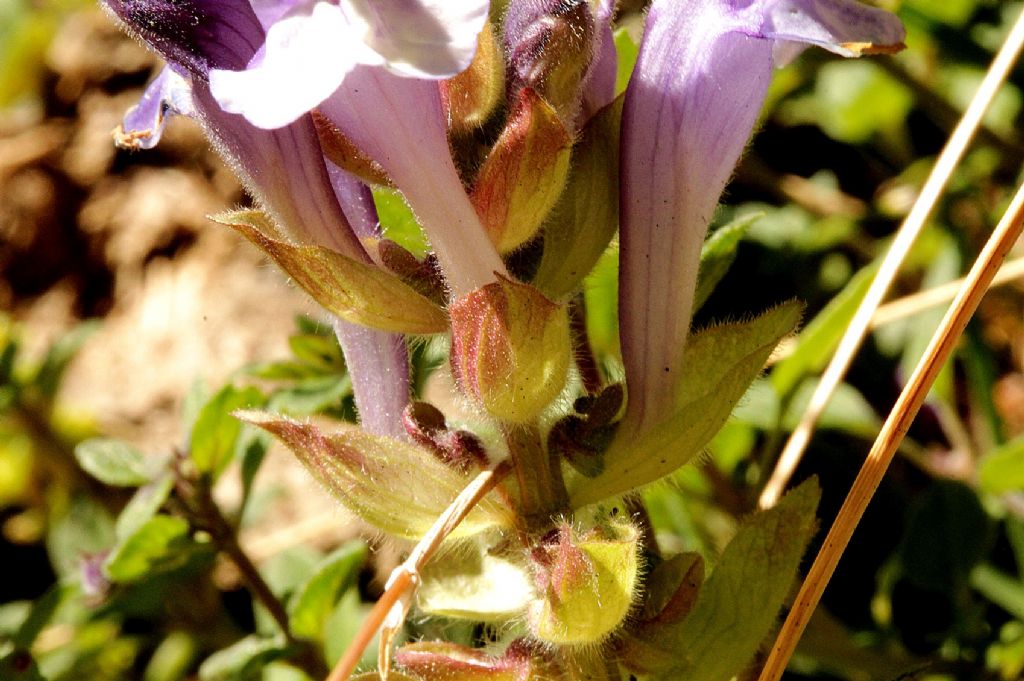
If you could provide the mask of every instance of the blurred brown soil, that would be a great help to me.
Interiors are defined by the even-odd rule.
[[[246,363],[287,356],[287,339],[297,313],[317,314],[313,305],[254,249],[205,217],[247,201],[234,177],[207,145],[197,125],[187,119],[174,119],[156,150],[134,153],[117,150],[110,135],[158,66],[156,60],[97,10],[74,15],[62,28],[48,54],[44,106],[0,113],[0,309],[15,318],[30,352],[41,348],[85,318],[100,318],[103,322],[71,365],[58,400],[60,408],[94,419],[101,433],[130,440],[148,451],[164,451],[182,443],[181,399],[197,379],[214,387]],[[274,527],[330,512],[335,507],[284,450],[274,449],[263,475],[285,491],[272,516]],[[346,524],[339,512],[334,526]]]

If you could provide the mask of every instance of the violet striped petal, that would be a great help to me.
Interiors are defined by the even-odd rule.
[[[358,67],[347,77],[342,85],[318,110],[328,118],[360,149],[380,164],[404,196],[422,224],[453,295],[460,296],[495,281],[495,273],[505,273],[504,265],[473,208],[451,156],[447,135],[447,122],[437,82],[400,77],[380,68]]]
[[[815,44],[848,56],[901,48],[904,32],[895,16],[850,0],[653,0],[638,61],[627,90],[623,113],[621,168],[620,334],[629,396],[624,432],[645,428],[664,420],[672,412],[683,347],[689,330],[701,246],[720,195],[750,135],[765,96],[775,57],[792,57],[791,42]]]

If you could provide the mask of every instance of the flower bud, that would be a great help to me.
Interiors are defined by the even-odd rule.
[[[570,362],[571,346],[568,315],[565,307],[552,302],[530,286],[500,276],[498,281],[476,290],[452,303],[449,309],[452,331],[451,361],[454,375],[462,391],[477,402],[490,414],[507,422],[524,423],[532,420],[557,397],[565,383]]]
[[[474,207],[498,251],[505,254],[522,245],[535,235],[551,209],[558,201],[566,182],[572,146],[571,136],[554,109],[532,89],[523,88],[505,127],[478,174],[472,195]]]
[[[509,61],[509,80],[514,88],[531,87],[547,100],[568,123],[575,120],[580,104],[584,81],[595,52],[595,19],[589,3],[585,0],[535,0],[531,2],[511,2],[505,21],[504,38]]]
[[[611,384],[595,395],[578,398],[574,404],[574,410],[578,413],[565,416],[552,427],[548,435],[548,449],[559,453],[579,472],[587,477],[595,477],[603,471],[603,453],[609,444],[615,432],[614,420],[621,409],[624,399],[624,390],[622,384]]]
[[[638,584],[639,562],[639,532],[625,521],[613,525],[594,529],[580,536],[567,523],[559,527],[554,541],[534,551],[540,599],[531,604],[528,615],[530,629],[538,640],[559,645],[585,645],[599,643],[620,626],[632,607]]]

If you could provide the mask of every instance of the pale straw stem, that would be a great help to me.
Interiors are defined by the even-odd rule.
[[[868,331],[871,320],[894,279],[903,261],[933,210],[939,196],[978,128],[984,115],[1017,58],[1024,43],[1024,12],[1022,12],[992,63],[982,83],[939,157],[911,210],[905,219],[888,251],[872,284],[860,305],[813,394],[802,419],[790,436],[770,477],[759,498],[760,508],[769,508],[776,503],[798,464],[820,417],[836,388],[843,378]]]
[[[870,322],[869,329],[874,330],[887,324],[911,317],[933,307],[948,303],[954,298],[966,278],[961,278],[942,285],[900,298],[879,307]],[[1024,256],[1004,262],[992,282],[991,289],[1024,278]],[[766,366],[771,366],[791,356],[800,344],[797,339],[786,339],[775,349]]]
[[[1019,237],[1024,226],[1024,185],[1022,185],[969,273],[881,430],[801,587],[761,673],[758,681],[779,681],[811,616],[849,541],[896,451],[923,403],[936,377],[949,357],[1005,257]]]
[[[348,681],[374,636],[396,608],[401,608],[402,620],[407,612],[413,590],[419,581],[419,572],[444,540],[465,518],[469,513],[510,471],[510,467],[504,463],[494,469],[482,472],[464,489],[438,518],[414,548],[406,560],[394,571],[385,591],[366,618],[358,633],[328,676],[325,681]],[[380,658],[381,676],[386,681],[390,657],[390,641],[393,636],[393,629],[389,635],[382,636]],[[389,627],[396,628],[392,623],[388,622]]]

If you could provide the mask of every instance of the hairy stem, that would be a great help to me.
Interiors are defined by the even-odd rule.
[[[534,424],[524,426],[505,424],[503,428],[519,490],[519,514],[526,519],[528,528],[545,525],[553,515],[568,509],[568,495],[562,473],[560,458],[546,449],[539,427]]]
[[[571,300],[569,308],[574,357],[584,388],[588,394],[596,394],[603,384],[603,378],[587,334],[585,300],[581,292]]]

